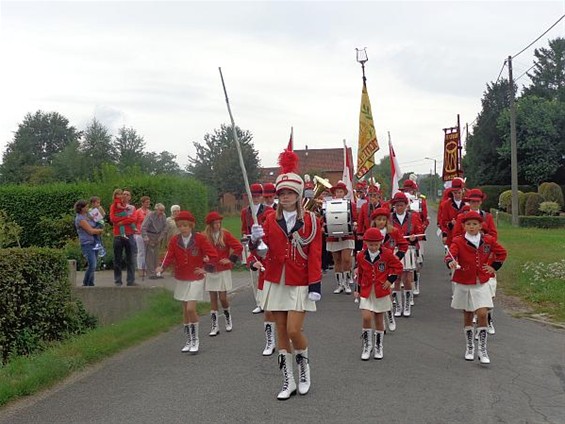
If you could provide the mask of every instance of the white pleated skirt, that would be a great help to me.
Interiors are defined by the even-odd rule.
[[[352,251],[355,247],[355,240],[342,240],[340,241],[327,241],[326,244],[326,250],[329,252],[336,252],[347,249],[352,249]]]
[[[232,277],[231,270],[226,270],[221,272],[213,273],[207,273],[205,280],[205,290],[209,292],[217,292],[228,291],[232,289]]]
[[[473,285],[461,284],[456,283],[453,285],[454,289],[451,305],[453,309],[463,310],[469,312],[473,312],[480,308],[492,308],[493,305],[490,286],[488,282],[483,284],[478,283]]]
[[[312,312],[316,311],[316,303],[308,298],[308,286],[291,286],[285,285],[285,274],[283,269],[280,283],[265,281],[263,289],[260,296],[260,307],[266,311],[303,311]]]
[[[491,277],[488,281],[487,283],[489,286],[491,294],[491,297],[495,298],[496,294],[497,285],[497,281],[496,277]]]
[[[390,311],[392,308],[392,302],[390,296],[385,296],[378,299],[375,295],[374,290],[372,290],[370,296],[367,298],[360,297],[359,309],[373,311],[371,312],[380,313]]]
[[[192,281],[184,281],[175,279],[176,284],[174,292],[174,299],[181,301],[204,301],[204,293],[205,279],[198,280]]]

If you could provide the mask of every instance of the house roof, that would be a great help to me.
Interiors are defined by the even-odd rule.
[[[313,171],[322,172],[342,172],[344,167],[343,158],[343,148],[311,149],[306,148],[302,150],[294,150],[299,159],[299,174],[302,175]],[[269,167],[267,168],[261,168],[260,179],[261,182],[274,182],[280,171],[278,167]],[[352,150],[348,146],[347,151],[353,165],[352,154]]]

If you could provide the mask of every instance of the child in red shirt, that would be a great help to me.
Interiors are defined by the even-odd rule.
[[[216,262],[218,257],[217,252],[204,235],[194,232],[195,222],[194,216],[189,211],[180,211],[175,220],[180,233],[171,238],[162,266],[156,268],[156,272],[160,273],[171,264],[175,265],[174,273],[176,282],[174,298],[183,302],[184,329],[187,336],[187,341],[181,352],[197,353],[199,349],[199,319],[196,309],[197,301],[204,301],[204,288],[206,272],[213,272],[215,267],[211,264]]]
[[[364,238],[367,248],[358,253],[356,258],[358,287],[354,294],[356,298],[361,297],[359,308],[362,314],[362,332],[363,348],[361,356],[361,360],[368,360],[373,349],[373,319],[375,324],[374,337],[374,359],[383,359],[383,351],[384,325],[383,314],[391,310],[392,306],[391,296],[391,287],[403,270],[403,266],[397,256],[389,249],[381,247],[384,238],[380,230],[376,228],[370,228],[364,232]]]

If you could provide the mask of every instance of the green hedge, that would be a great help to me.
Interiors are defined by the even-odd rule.
[[[208,197],[206,187],[196,180],[186,177],[162,176],[134,176],[125,181],[96,183],[54,184],[37,186],[11,185],[0,187],[0,209],[5,210],[10,217],[24,229],[21,238],[22,246],[60,247],[65,244],[67,237],[76,236],[73,225],[69,231],[68,224],[73,221],[75,214],[73,208],[76,201],[80,199],[89,200],[91,196],[95,195],[100,197],[108,213],[112,198],[113,189],[127,187],[132,193],[132,202],[138,207],[140,197],[145,195],[150,196],[153,204],[157,202],[163,203],[167,207],[176,204],[193,212],[198,221],[198,228],[204,227],[204,217],[208,209]]]
[[[551,228],[561,228],[565,227],[565,216],[519,216],[519,226],[522,227]],[[494,218],[501,222],[512,223],[512,215],[508,213],[492,208],[490,211]]]
[[[63,251],[41,248],[24,249],[0,249],[0,363],[6,363],[12,356],[29,354],[42,348],[46,343],[63,339],[71,335],[82,333],[96,325],[95,319],[87,314],[81,302],[71,299],[71,290],[68,278],[68,264]]]
[[[507,190],[511,190],[511,185],[485,185],[478,187],[487,195],[487,199],[482,203],[482,208],[485,210],[489,210],[492,208],[497,208],[499,207],[498,203],[499,197],[501,193]],[[531,192],[537,192],[537,186],[525,185],[519,185],[518,190],[524,193]]]

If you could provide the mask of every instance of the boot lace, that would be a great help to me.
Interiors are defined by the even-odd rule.
[[[306,357],[301,354],[296,354],[296,361],[298,365],[299,371],[299,381],[301,382],[305,382],[307,381],[306,372],[306,364],[309,363],[309,358]]]
[[[283,382],[282,391],[284,391],[288,389],[289,388],[289,384],[288,371],[286,364],[286,359],[285,355],[280,354],[278,358],[279,368],[279,369],[283,371]]]

